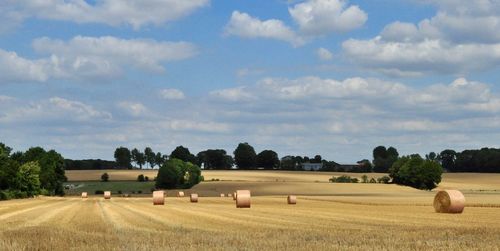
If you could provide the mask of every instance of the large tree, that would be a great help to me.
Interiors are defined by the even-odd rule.
[[[430,160],[426,160],[422,158],[417,154],[409,156],[405,156],[397,160],[393,165],[390,170],[390,175],[393,179],[393,183],[410,186],[418,189],[427,190],[431,190],[435,188],[441,181],[441,177],[443,170],[441,166],[438,162]]]
[[[136,148],[134,148],[131,152],[131,160],[137,164],[137,166],[138,164],[141,170],[142,168],[142,166],[146,163],[146,159],[144,153],[143,153]]]
[[[235,161],[236,165],[241,169],[251,169],[256,167],[256,153],[253,147],[247,143],[246,142],[244,143],[240,143],[234,151]]]
[[[177,188],[188,189],[197,184],[202,180],[201,171],[199,167],[195,165],[190,162],[185,162],[179,159],[171,158],[162,165],[158,171],[156,182],[156,188],[161,189],[172,189]]]
[[[262,167],[265,169],[271,169],[278,168],[280,164],[280,161],[277,153],[271,150],[264,150],[258,154],[256,158],[258,167]]]
[[[129,149],[125,147],[119,147],[115,150],[114,157],[117,164],[120,168],[127,168],[127,169],[131,167],[131,157],[132,159],[131,153]]]
[[[390,147],[387,149],[383,146],[379,146],[373,149],[373,171],[376,172],[382,173],[386,173],[390,170],[389,169],[398,158],[399,157],[399,153],[397,151],[394,147]]]
[[[171,159],[176,158],[174,159],[179,159],[186,162],[196,163],[196,156],[190,153],[189,149],[180,145],[182,146],[177,146],[172,152],[170,156]]]
[[[232,166],[234,162],[232,156],[227,155],[226,151],[222,149],[208,149],[208,150],[198,153],[197,156],[200,165],[202,165],[203,164],[205,169],[230,169]]]
[[[153,168],[155,164],[155,158],[156,156],[152,149],[150,147],[146,147],[144,151],[146,162],[149,164],[150,168]]]

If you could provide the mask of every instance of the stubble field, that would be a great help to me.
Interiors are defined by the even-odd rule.
[[[151,197],[120,198],[115,195],[110,201],[94,195],[85,200],[78,197],[55,198],[43,197],[34,199],[0,202],[0,250],[231,250],[358,250],[362,249],[423,250],[497,250],[500,246],[500,226],[497,221],[500,217],[499,175],[458,174],[444,177],[442,186],[446,188],[459,188],[463,190],[467,200],[467,207],[462,215],[436,214],[431,206],[435,191],[427,192],[394,185],[372,184],[331,184],[305,173],[282,173],[285,175],[257,171],[244,173],[223,171],[223,173],[210,173],[225,181],[201,183],[185,193],[196,192],[201,195],[199,203],[190,203],[188,197],[180,198],[172,197],[175,191],[169,191],[164,206],[153,206]],[[229,193],[236,189],[251,189],[253,193],[251,209],[237,209],[232,198],[215,197],[219,192]],[[295,206],[286,204],[286,195],[290,193],[298,194],[298,202]]]

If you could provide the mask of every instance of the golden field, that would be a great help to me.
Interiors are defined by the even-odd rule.
[[[176,191],[168,191],[165,206],[153,206],[150,194],[145,197],[120,198],[115,195],[110,201],[93,195],[87,199],[71,196],[60,198],[41,197],[33,199],[5,201],[0,202],[0,250],[242,250],[358,250],[362,249],[379,250],[498,250],[500,246],[500,227],[495,219],[500,219],[500,174],[444,174],[442,187],[462,189],[467,201],[464,213],[456,215],[435,213],[432,204],[435,191],[421,191],[402,186],[379,184],[336,184],[326,182],[334,173],[253,171],[204,171],[206,181],[214,178],[222,181],[203,182],[185,193],[197,192],[201,195],[199,203],[190,203],[188,196],[181,198],[173,197]],[[248,209],[237,209],[232,198],[216,198],[220,193],[229,193],[237,189],[252,189],[252,207]],[[286,194],[298,194],[298,205],[286,205]],[[89,171],[77,175],[96,175],[89,172],[97,172],[99,177],[102,171]],[[76,180],[74,171],[68,171],[68,178]],[[128,174],[135,180],[137,173]],[[382,174],[372,174],[378,178]]]

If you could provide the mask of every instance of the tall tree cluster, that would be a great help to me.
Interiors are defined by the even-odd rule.
[[[33,147],[24,152],[19,152],[11,153],[13,149],[0,142],[0,199],[22,198],[35,196],[40,194],[49,195],[64,195],[63,183],[66,179],[64,166],[64,159],[60,154],[53,150],[47,151],[40,147]]]
[[[500,149],[490,148],[483,148],[478,150],[465,150],[461,152],[456,152],[453,150],[448,149],[441,152],[436,158],[436,159],[440,161],[444,169],[450,172],[479,172],[496,173],[500,172]]]
[[[398,158],[399,154],[395,148],[393,147],[386,148],[385,146],[377,146],[373,151],[373,171],[376,172],[382,173],[386,173],[390,170],[389,169]]]

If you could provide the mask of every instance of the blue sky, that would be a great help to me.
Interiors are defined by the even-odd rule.
[[[371,150],[378,145],[395,146],[401,154],[422,153],[450,148],[458,150],[483,147],[499,147],[500,125],[500,91],[498,87],[500,59],[500,0],[380,0],[376,1],[318,0],[289,1],[281,0],[229,1],[203,0],[182,1],[166,0],[135,1],[95,0],[51,0],[45,2],[7,1],[0,4],[0,121],[0,140],[20,151],[36,145],[58,150],[67,158],[94,158],[111,159],[114,149],[119,146],[143,148],[151,145],[154,150],[169,153],[178,145],[188,146],[194,153],[210,148],[222,148],[231,153],[239,142],[249,142],[259,151],[272,148],[282,156],[289,154],[313,156],[319,154],[328,159],[348,163],[371,157]]]

